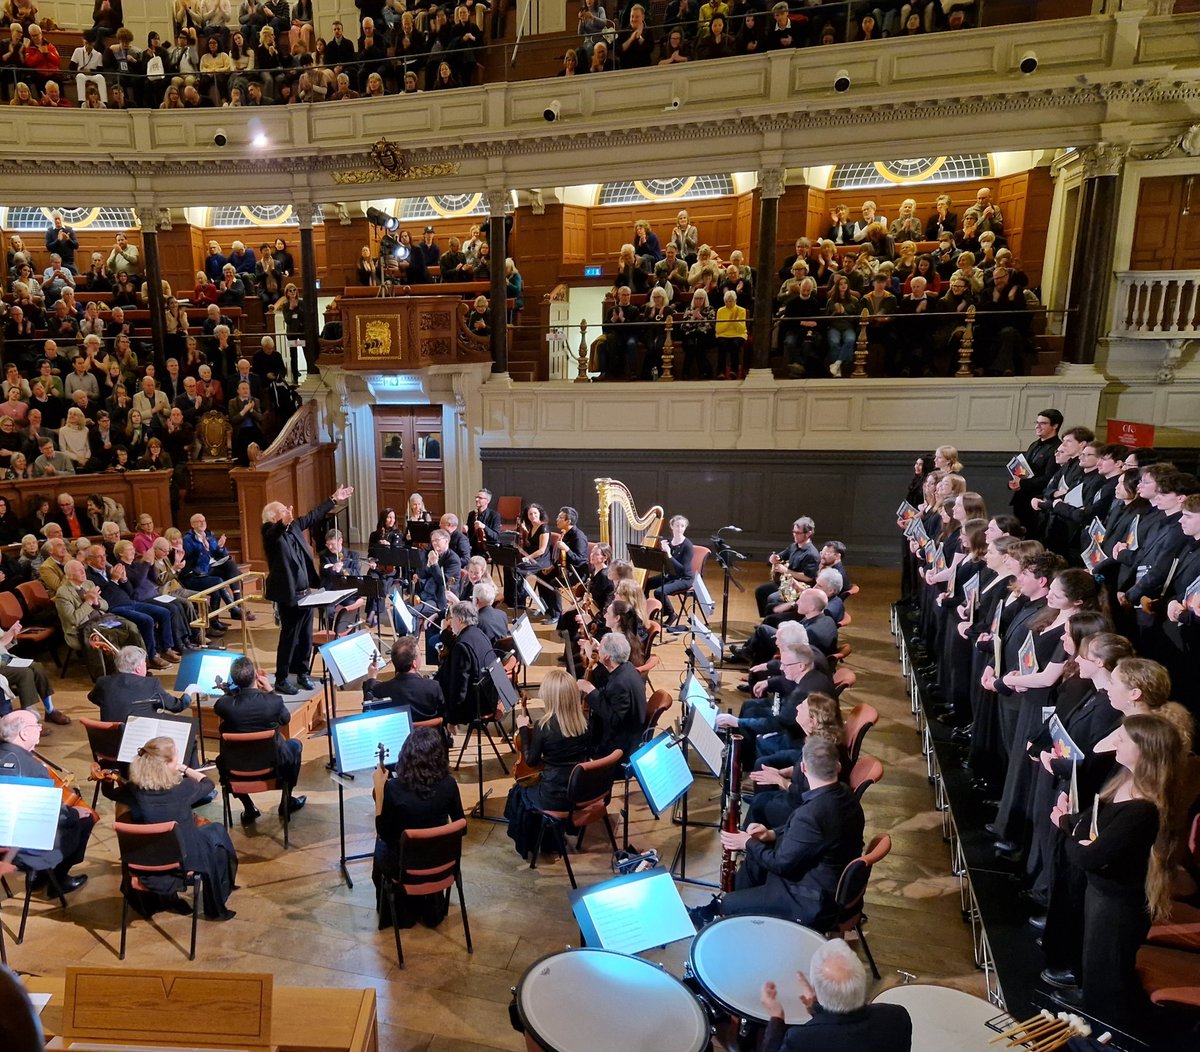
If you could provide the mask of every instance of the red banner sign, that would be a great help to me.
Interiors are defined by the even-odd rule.
[[[1107,443],[1118,443],[1130,448],[1153,447],[1155,436],[1155,425],[1149,424],[1109,419],[1107,423]]]

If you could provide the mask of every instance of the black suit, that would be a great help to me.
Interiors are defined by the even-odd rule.
[[[293,674],[307,674],[310,662],[312,645],[312,607],[300,607],[297,602],[305,593],[319,585],[319,579],[303,532],[330,515],[335,507],[334,501],[325,501],[312,511],[288,524],[279,521],[262,524],[262,536],[268,567],[265,597],[278,605],[280,628],[276,665],[276,678],[281,679]]]
[[[782,1019],[774,1018],[768,1021],[761,1052],[860,1052],[868,1049],[872,1052],[912,1052],[912,1022],[906,1009],[899,1005],[880,1003],[865,1005],[861,1008],[847,1013],[826,1012],[819,1004],[814,1006],[811,1019],[805,1024],[787,1027]]]
[[[430,679],[410,671],[385,682],[374,679],[367,679],[363,681],[364,709],[375,709],[407,704],[412,711],[413,722],[429,720],[446,715],[442,686],[435,679]]]
[[[468,723],[490,713],[495,709],[493,689],[484,671],[495,655],[492,645],[481,629],[473,625],[467,627],[456,639],[447,659],[439,668],[437,678],[445,698],[448,722],[456,724]]]
[[[500,515],[495,509],[488,507],[480,515],[473,511],[468,514],[466,522],[466,531],[470,542],[472,554],[487,557],[487,543],[495,544],[499,543],[499,534],[502,526]],[[475,527],[476,520],[481,522],[483,527],[484,542],[480,544]]]
[[[53,870],[60,883],[69,876],[69,870],[83,859],[95,820],[90,816],[81,816],[74,808],[62,805],[53,848],[47,849],[19,849],[13,860],[17,867],[26,871]],[[0,777],[17,777],[50,780],[50,774],[47,768],[28,752],[16,745],[0,742]]]
[[[456,585],[462,568],[459,558],[452,549],[448,548],[431,565],[427,562],[422,566],[418,576],[420,581],[418,592],[421,612],[428,615],[444,611],[447,603],[446,596],[447,590]]]
[[[511,627],[507,617],[503,611],[493,606],[489,606],[478,610],[479,627],[493,645],[497,644],[500,640],[511,635]]]
[[[837,885],[845,866],[862,852],[864,821],[863,810],[848,787],[839,782],[807,791],[785,825],[775,831],[775,842],[768,844],[752,838],[747,844],[744,863],[738,872],[735,887],[721,902],[721,915],[760,913],[783,917],[816,928],[833,910]]]
[[[615,749],[620,749],[627,756],[637,748],[646,722],[646,684],[636,667],[627,660],[619,665],[610,673],[604,686],[587,695],[587,700],[594,722],[596,741],[595,756],[602,758]]]
[[[184,712],[190,708],[190,699],[187,695],[177,698],[165,691],[154,676],[140,676],[133,673],[116,673],[98,678],[87,698],[100,708],[99,719],[108,722],[124,722],[130,715],[149,716],[159,711],[175,713]]]
[[[278,729],[290,723],[290,714],[283,700],[279,695],[251,688],[217,698],[214,708],[222,733],[247,733],[275,729],[276,760],[280,776],[286,783],[289,791],[293,790],[299,777],[302,748],[301,741],[285,739]],[[222,759],[218,756],[217,767],[223,772]]]

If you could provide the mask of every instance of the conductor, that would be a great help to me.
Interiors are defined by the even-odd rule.
[[[303,532],[330,515],[337,503],[348,499],[353,493],[352,487],[342,486],[337,489],[330,499],[300,518],[293,518],[293,508],[278,502],[267,503],[262,514],[262,537],[268,565],[268,574],[265,592],[266,598],[277,604],[280,622],[274,690],[278,695],[298,694],[297,680],[300,688],[311,690],[316,686],[308,674],[312,643],[312,607],[300,606],[300,601],[309,590],[318,587],[319,579]]]

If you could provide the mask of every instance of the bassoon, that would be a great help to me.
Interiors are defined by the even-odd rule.
[[[721,831],[735,833],[739,830],[741,814],[741,778],[740,747],[742,736],[731,732],[728,739],[728,751],[727,770],[729,779],[726,800],[726,805],[721,824]],[[737,866],[733,849],[723,849],[720,873],[720,887],[723,892],[733,891]]]

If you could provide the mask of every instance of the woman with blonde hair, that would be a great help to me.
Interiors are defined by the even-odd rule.
[[[225,904],[236,883],[238,859],[228,833],[219,822],[198,823],[192,809],[216,798],[217,786],[202,773],[179,761],[174,741],[167,737],[155,737],[140,748],[129,769],[131,793],[131,820],[139,824],[174,822],[183,846],[183,860],[186,868],[201,875],[205,917],[223,921],[236,916]],[[140,880],[156,897],[168,897],[168,906],[183,912],[190,912],[176,896],[185,885],[174,875],[142,876]],[[118,667],[127,672],[135,670],[146,660],[141,648],[125,647],[118,658]],[[135,909],[147,915],[155,910],[157,903],[126,885],[121,889]]]
[[[67,412],[65,425],[59,430],[59,449],[68,456],[76,466],[76,471],[80,471],[91,457],[88,427],[83,411],[78,406],[72,406]]]
[[[525,762],[532,767],[543,764],[541,779],[534,785],[514,785],[508,795],[505,812],[508,823],[508,834],[522,858],[539,849],[540,810],[565,810],[569,803],[567,790],[571,772],[576,765],[592,757],[592,717],[584,714],[579,688],[574,678],[563,669],[553,669],[545,675],[540,691],[544,712],[535,725],[526,713],[516,713],[517,736]]]

